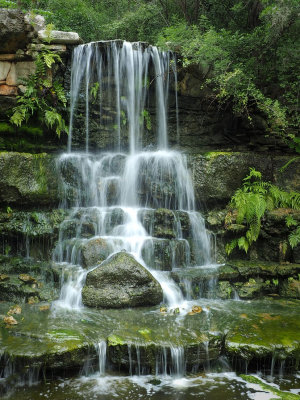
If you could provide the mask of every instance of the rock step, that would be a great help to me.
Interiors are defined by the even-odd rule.
[[[114,310],[83,309],[81,313],[56,309],[54,313],[37,305],[22,305],[21,314],[12,314],[18,324],[8,327],[1,321],[0,346],[1,350],[0,369],[1,376],[7,376],[13,371],[20,374],[28,372],[28,368],[44,369],[46,374],[64,371],[74,374],[83,368],[87,370],[92,367],[97,371],[98,357],[96,346],[103,341],[107,344],[107,368],[116,371],[122,370],[128,373],[155,373],[166,365],[171,372],[177,355],[182,357],[185,372],[196,372],[206,367],[208,362],[213,363],[225,357],[233,370],[240,369],[244,372],[246,367],[255,372],[261,368],[270,369],[273,362],[279,368],[282,363],[291,371],[297,370],[300,357],[300,343],[299,336],[300,322],[298,317],[300,306],[298,301],[265,301],[261,302],[207,301],[198,301],[198,313],[192,312],[193,302],[186,305],[188,314],[178,316],[177,310],[160,310],[156,308],[145,308]],[[12,303],[0,303],[0,314],[5,315],[12,307]]]
[[[285,264],[270,262],[235,260],[223,265],[196,267],[172,270],[171,276],[180,287],[184,294],[196,299],[200,297],[213,298],[229,299],[238,297],[242,299],[252,299],[266,296],[291,298],[300,299],[300,282],[299,278],[300,270],[300,264],[295,264],[291,263]]]

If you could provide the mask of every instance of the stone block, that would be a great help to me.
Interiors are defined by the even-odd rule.
[[[9,71],[11,67],[11,63],[10,63],[6,61],[0,61],[0,81],[4,80],[5,81],[9,72]]]
[[[78,34],[79,33],[73,32],[55,31],[51,31],[50,35],[51,43],[58,44],[77,44],[81,43],[81,40]],[[48,36],[45,30],[42,30],[38,32],[38,38],[43,42],[47,42],[48,40]]]
[[[6,80],[7,85],[8,85],[12,86],[17,85],[17,78],[16,67],[15,63],[11,63],[11,66],[8,74]]]
[[[0,96],[13,96],[17,95],[17,87],[15,86],[1,85],[0,88]]]
[[[13,61],[18,58],[16,54],[0,54],[0,61]]]
[[[21,61],[23,62],[13,63],[11,67],[11,68],[7,77],[6,83],[9,85],[17,85],[19,82],[21,78],[26,78],[35,71],[35,63],[32,61]]]
[[[65,44],[49,44],[49,45],[38,43],[40,44],[30,43],[27,47],[29,51],[41,51],[46,49],[51,51],[58,52],[64,52],[68,49],[67,48]]]

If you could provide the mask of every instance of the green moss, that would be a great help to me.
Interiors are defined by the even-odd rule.
[[[15,132],[15,128],[13,126],[6,122],[0,122],[0,134],[3,133],[13,133]]]
[[[234,154],[240,154],[236,152],[235,153],[231,152],[223,152],[219,151],[221,152],[208,152],[204,154],[205,158],[207,158],[207,159],[212,161],[213,160],[218,157],[222,155],[226,156],[230,156]]]
[[[118,336],[113,334],[114,335],[111,335],[107,338],[108,346],[112,346],[123,345],[125,344],[124,340]]]
[[[147,340],[151,340],[150,333],[151,335],[151,330],[146,328],[144,329],[142,329],[138,330],[138,334],[139,333]]]
[[[300,396],[296,394],[294,394],[287,392],[282,391],[272,386],[265,383],[258,378],[254,376],[244,375],[243,374],[239,376],[246,381],[250,383],[258,384],[261,388],[270,392],[280,397],[280,399],[285,400],[299,400]]]
[[[43,136],[43,129],[39,127],[31,126],[21,126],[23,127],[19,128],[19,132],[22,134],[33,136],[39,136],[39,137]]]

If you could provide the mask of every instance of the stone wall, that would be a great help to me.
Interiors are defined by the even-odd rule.
[[[48,72],[49,78],[56,78],[57,76],[63,81],[64,74],[71,57],[71,52],[74,45],[82,43],[77,33],[72,32],[48,31],[43,17],[38,15],[34,16],[27,14],[26,15],[19,10],[11,9],[0,9],[0,150],[20,150],[33,151],[53,150],[53,146],[57,148],[59,144],[55,135],[50,136],[50,144],[46,133],[41,130],[43,138],[38,141],[36,137],[30,138],[28,134],[28,129],[23,132],[24,128],[18,129],[13,126],[7,124],[11,110],[16,104],[16,97],[25,92],[24,79],[35,71],[35,60],[38,53],[43,50],[50,50],[60,55],[63,61],[62,65],[56,65]],[[40,122],[36,121],[36,127],[43,129]]]

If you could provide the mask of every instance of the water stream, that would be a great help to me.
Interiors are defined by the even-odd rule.
[[[154,275],[161,285],[164,295],[164,302],[170,307],[179,307],[186,301],[181,291],[166,272],[176,268],[209,266],[212,262],[211,241],[202,216],[196,209],[193,187],[185,156],[179,152],[168,148],[167,110],[170,85],[177,82],[177,73],[174,55],[140,43],[115,41],[94,43],[78,46],[74,51],[71,78],[71,109],[68,153],[63,154],[58,160],[63,198],[62,206],[73,209],[70,216],[61,226],[58,244],[54,253],[54,261],[64,266],[64,271],[60,299],[56,304],[66,308],[82,308],[81,292],[87,272],[95,267],[97,261],[85,262],[86,249],[98,240],[109,249],[108,255],[124,250],[131,254]],[[90,144],[89,131],[92,94],[92,106],[100,110],[98,125],[102,126],[108,107],[114,118],[113,148],[110,152],[93,153]],[[72,135],[76,128],[76,113],[80,101],[85,111],[85,153],[73,152]],[[144,148],[145,120],[151,118],[146,108],[151,96],[155,96],[155,109],[152,113],[154,139],[151,149]],[[127,137],[126,145],[121,150],[122,135]],[[182,367],[174,367],[175,373]]]

